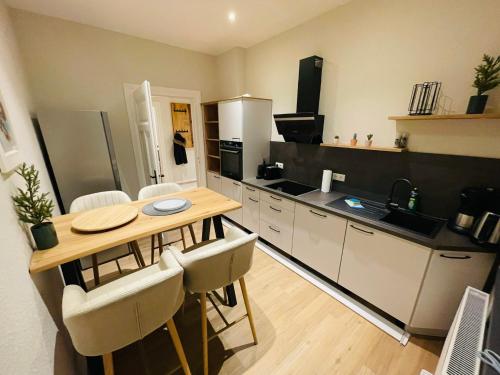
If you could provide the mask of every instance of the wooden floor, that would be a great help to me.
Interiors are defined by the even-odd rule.
[[[434,372],[443,340],[412,337],[406,347],[401,346],[397,341],[256,248],[252,270],[245,276],[255,319],[259,345],[253,345],[250,328],[246,319],[220,334],[209,342],[210,374],[347,374],[367,375],[420,374],[421,368]],[[182,374],[168,333],[162,328],[141,341],[114,353],[116,375],[141,374],[155,375],[164,374]],[[174,318],[193,374],[202,374],[202,368],[200,308],[196,296],[188,296],[184,312],[179,311]],[[234,308],[219,306],[230,322],[244,314],[240,285],[235,285],[239,304]],[[211,304],[207,305],[209,321],[209,335],[225,325]],[[100,267],[103,282],[117,276],[117,267],[113,262]],[[125,273],[136,268],[135,260],[131,257],[121,259],[120,264]],[[147,265],[150,261],[149,238],[140,242]],[[84,276],[92,286],[92,271],[84,271]],[[197,238],[201,238],[201,225],[195,225]],[[189,239],[188,231],[185,238]]]

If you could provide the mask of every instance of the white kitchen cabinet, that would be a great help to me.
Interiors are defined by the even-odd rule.
[[[207,187],[212,190],[218,193],[221,193],[221,176],[217,173],[208,171],[207,174]]]
[[[431,258],[422,286],[412,319],[408,327],[410,331],[444,335],[450,327],[463,295],[467,286],[471,286],[478,289],[482,289],[493,263],[495,255],[490,253],[443,251],[434,251]]]
[[[396,318],[405,323],[409,323],[417,298],[429,258],[431,253],[430,249],[354,222],[349,221],[347,228],[338,282],[347,289]]]
[[[221,179],[221,193],[227,197],[241,203],[242,201],[242,183],[238,181],[227,178],[222,176]],[[242,224],[242,208],[228,212],[224,213],[225,216],[239,224]]]
[[[295,210],[295,215],[293,235],[292,256],[296,258],[313,269],[334,281],[337,283],[347,222],[347,220],[301,204],[297,204]]]
[[[274,196],[280,200],[273,200],[271,203],[268,199],[268,193],[262,191],[260,194],[259,215],[260,219],[259,226],[259,235],[266,240],[285,252],[291,254],[295,208],[295,202],[276,196]]]
[[[218,103],[219,125],[219,136],[220,140],[231,141],[236,141],[240,142],[243,141],[243,123],[244,119],[243,112],[243,107],[244,103],[243,100],[236,100],[232,101],[224,101]]]
[[[255,188],[248,186],[244,185],[243,189],[243,193],[242,224],[244,227],[252,231],[252,232],[259,233],[259,228],[260,214],[259,205],[260,199],[259,194],[259,190]]]

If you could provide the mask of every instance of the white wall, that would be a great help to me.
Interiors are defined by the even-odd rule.
[[[219,96],[218,99],[225,99],[240,96],[246,93],[245,65],[246,63],[246,50],[240,47],[236,47],[216,57],[217,75],[217,80]]]
[[[34,101],[32,111],[44,107],[67,109],[99,109],[108,112],[117,158],[125,184],[125,188],[133,197],[137,194],[139,186],[123,90],[123,83],[140,83],[144,80],[149,80],[152,86],[197,90],[201,91],[202,100],[217,99],[216,57],[151,41],[55,18],[43,16],[19,10],[12,9],[11,14],[25,64]]]
[[[273,98],[273,113],[295,112],[299,59],[316,54],[324,58],[320,111],[325,117],[324,141],[330,141],[338,134],[346,144],[355,131],[362,141],[367,133],[373,133],[375,145],[392,146],[397,131],[410,131],[410,149],[416,151],[500,157],[500,121],[476,122],[417,122],[396,124],[386,118],[390,115],[406,114],[413,83],[435,80],[443,81],[443,96],[446,100],[447,108],[457,113],[465,113],[469,96],[475,93],[471,85],[474,75],[474,68],[481,60],[483,53],[498,55],[500,51],[500,6],[497,0],[472,1],[468,0],[354,0],[334,10],[246,50],[246,90],[254,96]],[[491,93],[488,111],[500,111],[500,88]],[[273,128],[273,141],[282,139]]]
[[[0,342],[0,374],[74,374],[74,352],[65,335],[61,320],[61,300],[63,284],[58,269],[31,276],[28,269],[32,251],[26,236],[17,221],[10,196],[18,181],[17,176],[1,174],[0,180],[0,330],[2,338]],[[35,164],[40,171],[43,191],[51,191],[50,184],[32,127],[28,108],[30,101],[21,62],[7,9],[2,0],[0,0],[0,93],[12,125],[12,129],[24,161]]]

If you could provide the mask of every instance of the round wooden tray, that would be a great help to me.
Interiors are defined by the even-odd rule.
[[[84,232],[95,232],[109,230],[125,224],[136,218],[138,214],[138,208],[127,205],[114,205],[91,210],[84,212],[73,219],[72,224],[73,229]]]

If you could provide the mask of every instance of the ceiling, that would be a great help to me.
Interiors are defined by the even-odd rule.
[[[249,47],[291,28],[347,2],[347,0],[141,0],[5,0],[9,6],[41,14],[60,18],[126,34],[157,41],[180,47],[216,55],[235,47]],[[236,18],[232,24],[228,19],[229,12],[235,12]]]

